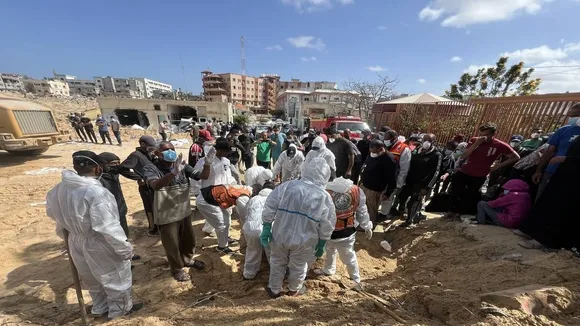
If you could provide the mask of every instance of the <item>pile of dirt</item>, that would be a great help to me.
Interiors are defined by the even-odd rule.
[[[355,244],[365,290],[385,300],[391,310],[411,324],[424,325],[580,325],[580,312],[563,310],[544,315],[527,314],[519,310],[500,307],[482,309],[480,295],[532,284],[564,287],[574,298],[555,298],[556,301],[575,300],[580,290],[580,260],[567,251],[546,252],[537,250],[525,250],[517,245],[518,238],[506,229],[490,226],[477,226],[446,222],[431,217],[414,229],[396,228],[385,234],[381,226],[377,227],[374,238],[368,241],[360,233]],[[204,271],[189,271],[193,281],[189,283],[178,283],[173,280],[166,266],[152,263],[165,255],[159,239],[147,237],[147,225],[136,183],[122,178],[122,185],[129,209],[130,239],[142,260],[133,263],[134,300],[145,302],[145,309],[135,314],[105,324],[108,325],[182,325],[186,324],[229,325],[399,325],[396,321],[377,307],[369,297],[346,288],[348,275],[340,262],[336,277],[309,277],[306,282],[308,293],[304,297],[270,299],[264,291],[268,281],[268,265],[264,262],[256,280],[247,281],[242,278],[243,256],[220,256],[215,249],[217,242],[215,236],[206,236],[201,230],[203,222],[197,214],[194,224],[196,234],[198,258],[207,264]],[[133,140],[122,147],[79,143],[54,146],[44,155],[34,160],[12,157],[0,153],[0,215],[0,275],[2,282],[0,289],[0,323],[50,325],[79,323],[79,312],[63,242],[54,234],[54,223],[46,216],[42,202],[47,191],[61,180],[57,168],[71,168],[70,156],[75,150],[111,151],[124,158],[137,146]],[[232,224],[232,237],[240,237],[240,225],[235,219]],[[384,238],[392,244],[393,252],[386,252],[379,244]],[[24,172],[52,167],[43,175],[31,175]],[[85,300],[90,304],[90,295],[84,290]],[[201,300],[209,294],[213,294],[212,300]],[[106,323],[97,319],[94,323]]]

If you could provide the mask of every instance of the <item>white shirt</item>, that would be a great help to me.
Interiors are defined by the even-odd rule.
[[[204,180],[201,180],[201,189],[209,186],[222,185],[235,184],[235,180],[232,175],[230,167],[230,162],[227,158],[223,157],[221,160],[216,157],[210,168],[210,172],[208,178]],[[205,163],[205,158],[201,158],[197,163],[194,168],[195,171],[202,171]]]

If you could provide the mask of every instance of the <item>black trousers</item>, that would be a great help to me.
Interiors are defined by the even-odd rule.
[[[244,163],[245,167],[246,170],[252,167],[253,166],[253,162],[254,158],[253,154],[248,154],[250,155],[245,155],[243,158]]]
[[[88,140],[89,139],[92,141],[90,142],[97,143],[97,138],[93,128],[86,128],[85,126],[85,130],[88,136]]]
[[[127,222],[126,215],[120,215],[120,222],[122,229],[123,227],[124,232],[127,237],[129,236],[129,231]]]
[[[356,162],[355,162],[353,167],[352,170],[350,179],[356,186],[358,183],[359,179],[362,168],[362,163]]]
[[[257,160],[257,165],[260,166],[261,166],[267,169],[270,169],[270,162],[264,162]]]
[[[108,131],[99,131],[101,139],[102,139],[102,143],[104,144],[106,143],[105,138],[108,140],[111,145],[112,145],[112,143],[110,135]]]
[[[162,132],[158,133],[162,136],[162,140],[165,141],[167,141],[167,134],[165,132],[161,133]]]
[[[153,209],[153,197],[154,193],[153,190],[146,185],[139,185],[139,191],[147,218],[148,222],[148,228],[150,232],[157,232],[158,226],[154,224]]]
[[[407,213],[407,222],[411,222],[415,220],[416,216],[421,210],[423,196],[420,195],[421,190],[425,189],[421,185],[415,184],[411,182],[407,182],[403,187],[400,192],[398,196],[399,204],[399,211],[402,212],[406,209]]]
[[[84,128],[80,127],[82,128],[75,128],[75,130],[78,136],[83,142],[87,141],[87,136],[85,132]]]
[[[481,198],[480,190],[486,179],[486,177],[473,177],[459,171],[453,175],[453,178],[451,184],[450,205],[449,212],[459,214],[474,214],[477,210],[477,205]]]

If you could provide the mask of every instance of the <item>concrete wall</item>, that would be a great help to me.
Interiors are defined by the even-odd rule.
[[[146,114],[150,124],[153,128],[157,128],[160,121],[169,120],[170,114],[176,106],[189,106],[196,110],[198,118],[204,118],[209,120],[213,119],[225,121],[233,121],[233,106],[229,103],[222,103],[199,101],[187,101],[156,99],[111,98],[107,97],[100,97],[96,99],[104,116],[108,117],[114,115],[115,109],[125,109],[142,111]]]

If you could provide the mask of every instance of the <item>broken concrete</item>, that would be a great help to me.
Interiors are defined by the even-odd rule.
[[[480,296],[481,301],[499,307],[518,310],[531,315],[544,315],[548,316],[552,314],[572,312],[576,308],[577,304],[576,299],[571,291],[563,287],[553,287],[541,285],[530,285],[496,292],[487,293]]]

